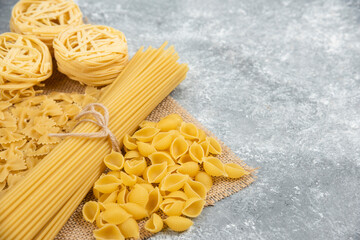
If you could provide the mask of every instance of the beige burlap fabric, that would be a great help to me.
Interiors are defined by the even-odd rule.
[[[238,157],[223,143],[220,141],[224,152],[218,157],[225,163],[234,162],[243,166],[247,171],[251,172],[251,174],[240,179],[232,179],[220,177],[215,178],[213,188],[209,191],[208,196],[206,201],[207,205],[212,205],[216,202],[237,192],[251,184],[256,178],[254,174],[256,169],[252,168],[247,165]],[[95,199],[90,191],[56,237],[56,239],[78,240],[89,239],[93,239],[92,231],[95,229],[94,225],[84,221],[81,211],[83,204],[87,201]],[[152,112],[147,119],[151,121],[158,121],[160,118],[172,113],[179,113],[185,121],[193,123],[204,130],[207,134],[216,138],[211,132],[206,129],[171,97],[169,96],[162,101]],[[52,77],[44,83],[46,86],[44,92],[45,94],[53,91],[72,92],[78,92],[80,93],[84,91],[84,87],[77,82],[67,79],[67,77],[55,71]],[[143,229],[144,221],[140,222],[141,239],[149,238],[152,234]]]

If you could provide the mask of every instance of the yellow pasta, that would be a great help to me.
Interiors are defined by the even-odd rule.
[[[147,179],[149,183],[160,183],[162,179],[166,176],[167,172],[167,163],[165,162],[163,162],[159,164],[154,164],[148,167],[147,170]]]
[[[155,233],[160,232],[163,228],[163,221],[160,216],[155,213],[153,213],[150,218],[146,221],[144,228],[148,231],[155,234]]]
[[[141,206],[145,207],[147,203],[149,198],[149,194],[147,190],[142,186],[138,184],[135,184],[131,191],[129,193],[127,202],[130,202],[139,204]]]
[[[102,227],[96,230],[94,230],[94,236],[96,239],[97,240],[123,240],[125,239],[118,227],[114,224],[104,224]]]
[[[170,146],[174,137],[174,135],[168,132],[159,132],[153,139],[152,144],[155,148],[157,150],[167,150]]]
[[[215,138],[211,137],[207,137],[206,140],[207,141],[209,142],[209,152],[213,154],[221,154],[222,150],[221,146]]]
[[[202,183],[206,188],[207,191],[209,191],[213,185],[213,181],[211,177],[211,176],[206,173],[201,171],[201,172],[198,173],[195,177],[195,181]]]
[[[129,175],[126,173],[122,171],[120,173],[120,178],[125,186],[127,186],[131,187],[136,184],[137,179],[136,175],[130,174],[132,175]]]
[[[161,181],[160,186],[160,190],[165,191],[176,191],[182,188],[187,180],[188,180],[188,176],[187,175],[179,174],[171,174],[169,175],[168,175]]]
[[[186,174],[193,178],[194,177],[196,176],[200,169],[198,163],[191,161],[181,164],[181,165],[177,170],[177,172],[182,174]]]
[[[239,178],[244,176],[245,175],[249,175],[250,173],[248,171],[244,170],[244,168],[237,164],[233,163],[228,163],[224,165],[225,167],[225,171],[228,177],[233,178]]]
[[[157,151],[156,150],[154,146],[148,143],[146,143],[138,141],[137,144],[138,150],[141,155],[145,157],[147,157],[153,153]]]
[[[94,187],[97,190],[102,193],[111,193],[117,189],[118,187],[122,182],[121,180],[116,177],[112,175],[103,175],[95,182]]]
[[[168,115],[168,116],[161,119],[157,124],[156,127],[162,131],[166,132],[172,130],[176,130],[181,124],[182,120],[180,116],[176,114],[171,114],[173,115]]]
[[[148,211],[142,206],[136,203],[129,202],[122,205],[120,206],[123,208],[136,220],[138,220],[142,219],[146,217],[148,217]]]
[[[152,164],[161,164],[162,162],[166,162],[168,166],[174,165],[175,164],[172,158],[168,153],[164,152],[155,152],[151,154],[147,157],[151,160]]]
[[[150,214],[157,211],[159,209],[161,202],[162,204],[163,199],[161,195],[160,191],[158,187],[154,188],[149,194],[148,203],[147,201],[146,207],[145,207],[148,213],[149,214]]]
[[[224,165],[218,158],[214,157],[204,157],[203,160],[203,165],[205,172],[212,176],[219,176],[226,175]]]
[[[131,138],[129,134],[126,134],[123,139],[123,143],[126,148],[130,150],[134,150],[137,149],[137,145],[135,139]]]
[[[103,220],[111,224],[115,224],[117,225],[122,223],[126,220],[132,216],[126,212],[122,207],[115,205],[113,205],[113,206],[101,213]]]
[[[168,216],[180,216],[185,206],[185,202],[183,201],[170,198],[166,198],[160,205],[160,209]]]
[[[83,215],[83,216],[85,220],[92,223],[93,222],[94,222],[100,213],[100,208],[98,203],[94,201],[90,201],[84,204],[82,211]]]
[[[143,121],[139,124],[140,129],[141,128],[150,127],[154,127],[154,128],[156,127],[156,123],[154,122],[149,121],[145,120]]]
[[[111,153],[105,156],[104,161],[105,164],[109,169],[114,170],[120,170],[123,168],[125,160],[123,155],[122,154],[118,152],[112,151]]]
[[[209,149],[210,145],[209,141],[204,140],[204,141],[201,142],[200,145],[202,148],[204,153],[204,157],[208,157],[209,155]]]
[[[194,161],[190,156],[189,154],[186,154],[182,156],[178,159],[178,163],[181,164],[183,164],[188,162],[192,162]]]
[[[151,142],[154,137],[160,130],[156,128],[152,127],[144,127],[134,133],[132,137],[133,138],[137,139],[138,141],[145,142]]]
[[[125,186],[121,188],[118,193],[116,198],[116,202],[120,204],[122,204],[126,203],[126,199],[128,198],[128,193],[129,193],[127,188]]]
[[[124,68],[128,61],[128,51],[127,42],[124,34],[116,29],[110,27],[98,25],[80,25],[67,28],[63,31],[53,41],[54,55],[57,61],[58,70],[66,75],[71,79],[79,81],[80,83],[92,86],[102,86],[107,85],[113,82]]]
[[[207,191],[205,185],[200,182],[189,179],[184,185],[184,191],[188,198],[192,198],[194,197],[204,199],[206,198],[206,195]]]
[[[104,203],[104,204],[107,203],[115,203],[118,195],[118,190],[115,191],[110,193],[106,193],[102,194],[100,198],[99,197],[99,202]]]
[[[198,138],[199,134],[199,132],[196,126],[192,123],[187,123],[183,122],[181,125],[180,129],[179,129],[181,134],[187,139],[192,140]]]
[[[128,151],[124,156],[125,159],[128,159],[141,157],[140,153],[137,151]]]
[[[176,159],[177,159],[183,155],[187,152],[189,147],[187,141],[181,136],[177,136],[173,141],[170,147],[170,152],[173,158]]]
[[[184,217],[178,216],[171,216],[167,218],[164,221],[171,230],[178,232],[182,232],[190,228],[193,224],[193,222],[189,219]]]
[[[192,159],[196,162],[201,163],[204,156],[204,151],[202,147],[198,143],[194,142],[193,142],[189,149],[189,155],[191,159]]]
[[[140,235],[139,227],[138,224],[135,219],[131,218],[128,218],[126,221],[119,225],[118,226],[122,234],[125,238],[133,238],[138,239]]]
[[[164,199],[171,198],[177,200],[186,201],[188,198],[186,194],[182,191],[175,191],[168,194],[169,195],[164,196]]]
[[[202,211],[205,204],[205,202],[203,199],[197,198],[190,198],[186,201],[184,209],[182,210],[182,214],[188,217],[192,217],[193,218],[199,216]]]
[[[138,158],[133,158],[135,159],[125,161],[124,168],[125,172],[128,174],[132,174],[138,176],[142,175],[142,174],[146,168],[147,165],[145,160],[144,157],[140,157]]]

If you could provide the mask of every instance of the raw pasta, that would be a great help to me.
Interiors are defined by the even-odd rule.
[[[161,231],[163,228],[163,221],[160,216],[155,213],[153,213],[150,218],[146,221],[144,228],[148,231],[152,233],[156,233]]]
[[[128,61],[128,51],[127,42],[124,34],[116,29],[110,27],[98,25],[79,25],[67,28],[58,34],[53,43],[54,51],[54,55],[57,61],[58,70],[66,75],[71,79],[76,80],[83,84],[91,86],[102,86],[107,85],[113,82],[124,68]]]
[[[78,6],[71,0],[20,0],[13,8],[10,21],[10,27],[11,31],[21,34],[35,36],[47,45],[51,51],[54,38],[62,31],[70,25],[83,25],[82,14]]]
[[[193,222],[189,219],[184,217],[178,216],[171,216],[167,218],[163,221],[168,225],[168,227],[174,231],[179,232],[181,232],[186,230],[190,228],[193,224]]]

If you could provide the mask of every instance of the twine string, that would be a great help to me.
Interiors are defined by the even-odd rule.
[[[75,118],[77,120],[84,116],[89,115],[93,116],[96,120],[88,119],[89,118],[82,119],[75,125],[73,129],[77,126],[82,122],[89,122],[93,123],[97,125],[101,128],[98,132],[84,133],[71,133],[73,132],[65,133],[52,133],[48,135],[51,137],[66,137],[70,136],[77,137],[96,138],[100,138],[109,137],[114,151],[120,152],[120,147],[115,135],[112,133],[108,127],[109,119],[109,113],[107,108],[103,104],[97,103],[91,103],[86,105],[83,109]],[[95,107],[101,108],[105,112],[103,114],[96,110]]]

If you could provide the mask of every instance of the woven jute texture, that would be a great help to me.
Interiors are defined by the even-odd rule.
[[[214,178],[214,184],[212,188],[209,192],[206,201],[207,206],[215,204],[218,201],[233,194],[250,185],[255,179],[255,173],[256,169],[252,168],[247,165],[238,157],[222,142],[218,139],[211,132],[206,129],[171,97],[169,95],[157,106],[147,118],[147,120],[153,121],[157,121],[161,118],[172,113],[177,113],[187,122],[191,122],[205,131],[207,135],[212,136],[218,140],[222,146],[223,152],[219,157],[224,163],[238,163],[251,173],[251,174],[239,179],[232,179],[221,177]],[[81,210],[85,202],[95,199],[91,191],[90,191],[71,216],[58,234],[55,239],[64,240],[64,239],[73,240],[94,239],[92,232],[95,228],[93,224],[88,223],[83,219]],[[55,70],[53,76],[45,82],[45,94],[55,91],[68,92],[76,92],[81,93],[84,91],[84,87],[77,82],[70,80],[65,76]],[[140,224],[140,231],[141,239],[145,239],[151,236],[152,234],[143,228],[145,221],[143,220]]]

